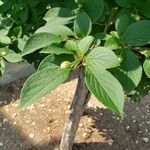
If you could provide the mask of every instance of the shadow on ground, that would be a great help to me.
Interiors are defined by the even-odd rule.
[[[75,143],[73,150],[150,150],[150,142],[144,141],[143,140],[144,137],[149,138],[150,136],[150,114],[149,112],[150,108],[150,104],[149,97],[145,97],[142,102],[143,103],[137,104],[132,104],[131,102],[127,101],[125,109],[126,115],[124,120],[120,120],[120,118],[107,109],[96,107],[98,108],[87,108],[85,111],[84,116],[88,116],[94,120],[94,124],[92,126],[93,129],[97,129],[99,135],[105,137],[106,141],[112,140],[114,143],[102,142],[95,142],[91,140],[87,142],[81,142]],[[4,113],[0,111],[0,122],[3,122],[2,127],[0,127],[0,142],[4,143],[4,145],[0,147],[1,150],[53,150],[59,146],[60,141],[60,137],[52,138],[49,143],[34,144],[30,138],[24,135],[23,136],[22,127],[18,128],[8,120],[4,119],[8,117]],[[18,80],[16,84],[9,84],[4,87],[0,87],[0,101],[2,102],[0,105],[0,109],[5,106],[14,101],[19,97],[20,90],[22,86],[22,80]]]

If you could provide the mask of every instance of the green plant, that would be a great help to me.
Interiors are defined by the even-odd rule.
[[[150,5],[150,0],[80,0],[59,0],[55,1],[49,1],[50,8],[46,13],[43,19],[46,21],[45,25],[37,29],[33,35],[28,39],[22,52],[22,57],[24,58],[35,55],[38,56],[42,56],[43,61],[40,59],[37,64],[38,67],[37,72],[27,79],[23,87],[21,94],[20,109],[24,108],[41,97],[53,90],[69,78],[72,71],[76,71],[79,72],[79,82],[75,94],[82,103],[78,102],[78,106],[82,109],[85,101],[90,92],[109,109],[123,117],[124,113],[123,111],[124,105],[125,97],[130,97],[132,100],[137,101],[143,96],[149,93],[150,89],[150,45],[150,10],[148,6]],[[66,133],[63,135],[62,146],[65,149],[71,149],[74,136],[76,129],[72,132],[67,125],[66,128],[65,133],[71,131],[73,135],[72,139],[67,139]],[[72,106],[72,113],[75,114],[81,113],[77,117],[75,125],[77,126],[82,113],[77,111],[78,107]],[[73,101],[78,101],[76,97]],[[5,58],[4,53],[1,55]],[[67,144],[64,144],[64,140]]]

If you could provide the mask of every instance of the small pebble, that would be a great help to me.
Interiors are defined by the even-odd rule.
[[[150,123],[150,121],[145,122],[149,125]]]
[[[102,114],[104,113],[100,113],[100,116],[104,115]]]
[[[2,147],[4,145],[3,142],[0,142],[0,147]]]
[[[8,119],[6,118],[3,119],[3,124],[8,122]]]
[[[24,122],[29,123],[30,123],[30,120],[27,120]]]
[[[146,143],[150,142],[149,141],[149,138],[145,137],[143,137],[143,141]]]
[[[89,117],[87,121],[88,123],[92,122],[92,119],[90,118]]]
[[[13,118],[17,116],[17,113],[14,113],[12,116]]]
[[[126,127],[127,132],[130,128],[130,126],[126,126]]]
[[[84,125],[83,123],[80,123],[79,126],[80,127],[82,128]]]
[[[137,140],[136,139],[135,144],[138,144],[140,142]]]
[[[36,136],[32,133],[30,134],[29,135],[30,138],[34,138]]]
[[[87,133],[83,133],[82,136],[85,138],[87,135]]]
[[[13,122],[14,125],[18,123],[17,122]]]
[[[34,122],[31,123],[34,127],[36,123]]]

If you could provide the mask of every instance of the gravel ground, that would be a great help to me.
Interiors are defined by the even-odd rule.
[[[69,111],[70,104],[73,97],[76,85],[77,80],[73,80],[60,86],[54,91],[46,96],[42,98],[37,102],[28,107],[20,113],[17,113],[17,109],[18,105],[20,90],[24,81],[24,79],[12,83],[5,86],[0,86],[0,150],[58,150],[59,145],[65,122],[67,118]],[[125,111],[126,114],[124,119],[122,120],[116,115],[107,109],[93,97],[91,99],[80,122],[75,141],[74,150],[150,150],[150,97],[146,96],[140,104],[134,104],[126,100]]]

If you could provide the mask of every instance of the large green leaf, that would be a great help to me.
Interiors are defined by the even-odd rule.
[[[98,67],[106,69],[116,67],[120,65],[117,57],[113,51],[107,48],[103,47],[99,47],[92,49],[88,55],[86,56],[85,61],[88,67],[89,65],[92,69],[92,67],[97,67],[98,69]]]
[[[48,11],[47,12],[44,17],[44,18],[47,22],[51,17],[72,17],[73,15],[72,11],[70,9],[59,7],[54,7],[56,8],[52,8]]]
[[[116,21],[115,26],[116,30],[120,36],[123,32],[124,32],[127,27],[129,23],[129,19],[127,15],[125,14],[120,14]]]
[[[50,33],[37,33],[33,35],[28,39],[28,40],[25,45],[24,49],[22,53],[22,56],[32,53],[37,50],[41,48],[45,47],[53,43],[60,43],[62,40],[62,38],[54,35]]]
[[[143,21],[139,21],[132,24],[128,26],[128,27],[123,34],[122,33],[121,39],[123,42],[128,44],[132,46],[141,46],[145,45],[150,44],[150,21],[148,20],[141,20]]]
[[[77,17],[74,22],[74,30],[76,34],[80,37],[84,37],[88,35],[89,34],[90,34],[92,26],[91,20],[90,19],[88,15],[84,12],[80,13]]]
[[[51,33],[57,36],[61,36],[64,37],[69,36],[73,36],[74,34],[71,29],[67,27],[62,25],[58,26],[52,26],[46,25],[42,27],[37,30],[36,33],[42,33],[40,32],[47,33]]]
[[[128,93],[134,89],[136,88],[139,83],[141,79],[142,75],[142,68],[140,63],[137,57],[132,51],[128,49],[124,49],[122,52],[122,54],[123,62],[122,62],[120,67],[116,69],[115,69],[112,71],[115,76],[120,82],[123,86],[124,90]]]
[[[61,45],[56,44],[52,44],[48,46],[43,49],[40,53],[51,54],[58,54],[56,55],[63,54],[75,54],[73,52],[65,48],[61,47],[59,46]]]
[[[87,36],[83,38],[78,44],[78,50],[80,53],[80,54],[84,55],[90,48],[91,47],[94,40],[94,37],[90,36]]]
[[[24,108],[35,101],[56,88],[62,83],[69,77],[69,73],[70,71],[62,69],[58,67],[57,69],[53,67],[49,66],[51,67],[46,67],[45,69],[41,69],[43,70],[37,72],[30,77],[29,77],[25,83],[21,92],[20,100],[20,107],[21,109]]]
[[[139,7],[141,8],[139,10],[145,17],[150,19],[150,0],[144,0],[140,5]]]
[[[117,79],[110,73],[108,71],[95,66],[96,67],[92,68],[91,67],[87,69],[86,70],[85,74],[86,84],[89,90],[94,94],[96,98],[100,101],[107,107],[113,111],[117,113],[121,116],[123,116],[124,100],[124,94],[123,89],[121,85]]]
[[[85,10],[88,14],[90,17],[92,21],[93,22],[97,21],[101,16],[103,12],[104,8],[104,1],[102,0],[86,0],[85,7],[84,5]]]
[[[146,58],[143,65],[144,70],[147,76],[150,78],[150,58]]]

